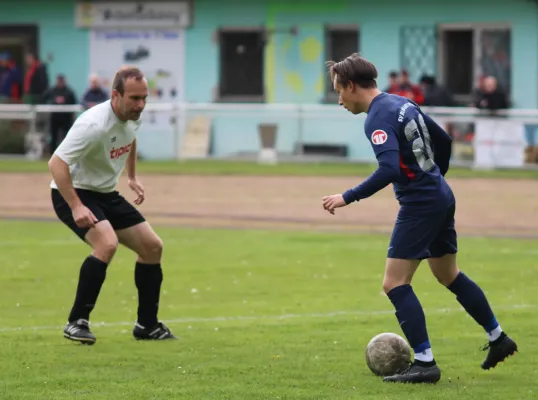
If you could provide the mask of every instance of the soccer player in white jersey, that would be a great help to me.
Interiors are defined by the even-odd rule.
[[[53,207],[59,219],[92,248],[92,252],[82,263],[76,295],[64,332],[65,338],[87,344],[95,344],[96,338],[90,330],[89,317],[95,305],[105,278],[107,268],[113,258],[119,243],[134,251],[138,256],[135,267],[135,283],[138,290],[138,310],[133,332],[135,338],[141,340],[158,340],[175,338],[168,328],[157,318],[161,285],[163,278],[161,263],[163,244],[161,240],[138,210],[115,190],[120,175],[126,166],[129,187],[138,195],[134,201],[137,206],[145,200],[144,188],[136,176],[137,146],[135,132],[139,128],[141,114],[145,106],[148,93],[147,80],[139,69],[132,67],[122,67],[117,71],[113,81],[111,99],[92,108],[81,114],[49,161],[49,168],[52,174],[51,193]]]

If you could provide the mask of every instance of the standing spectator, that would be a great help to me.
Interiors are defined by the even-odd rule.
[[[401,72],[400,77],[399,88],[397,94],[401,96],[406,97],[415,102],[419,105],[424,105],[424,95],[421,89],[418,85],[412,83],[410,79],[409,74],[407,70],[403,69]]]
[[[451,94],[447,88],[437,83],[435,77],[427,75],[423,75],[420,80],[421,88],[424,94],[424,101],[423,105],[428,106],[446,107],[450,107],[456,105]]]
[[[107,92],[100,86],[99,77],[95,74],[90,75],[90,87],[83,96],[82,105],[87,109],[92,107],[109,99]]]
[[[399,75],[397,71],[391,71],[389,75],[389,85],[385,88],[384,92],[391,94],[395,94],[399,92]]]
[[[42,102],[42,97],[49,87],[49,80],[46,65],[41,62],[34,53],[29,53],[26,55],[27,71],[24,80],[24,99],[25,103],[34,104],[38,104]]]
[[[6,102],[13,103],[20,101],[21,97],[21,77],[20,72],[8,51],[0,54],[0,103]]]
[[[50,153],[53,154],[59,144],[74,122],[74,112],[52,112],[50,118],[50,132],[51,136],[50,145]],[[73,105],[77,104],[76,96],[69,86],[67,85],[65,77],[62,75],[58,75],[56,81],[56,85],[46,92],[43,97],[45,104],[62,105]]]

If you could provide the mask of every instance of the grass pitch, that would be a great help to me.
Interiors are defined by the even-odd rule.
[[[73,300],[80,264],[89,250],[60,223],[0,221],[0,247],[2,252],[0,306],[0,358],[0,400],[211,399],[377,399],[536,399],[538,342],[535,327],[538,241],[460,238],[460,267],[484,288],[504,329],[517,340],[521,351],[494,370],[482,371],[479,366],[486,354],[478,349],[486,342],[485,333],[461,309],[452,294],[437,283],[423,264],[416,275],[414,287],[424,307],[435,356],[444,374],[436,386],[407,386],[386,384],[370,373],[364,361],[364,348],[373,335],[387,330],[401,334],[389,300],[380,292],[388,236],[366,235],[156,228],[165,243],[163,291],[160,316],[181,340],[157,343],[135,342],[131,335],[137,304],[133,270],[135,255],[121,248],[113,261],[91,320],[98,342],[91,348],[64,340],[62,330]]]
[[[177,174],[200,175],[248,175],[265,176],[269,175],[278,176],[367,176],[377,169],[377,164],[352,163],[348,162],[337,163],[331,162],[310,162],[298,163],[285,162],[274,165],[266,165],[248,161],[240,161],[207,159],[202,160],[176,161],[140,161],[137,166],[137,172],[147,174]],[[451,167],[447,175],[451,178],[494,178],[517,179],[538,179],[538,169],[519,170],[515,169],[477,170],[460,167]],[[19,172],[30,173],[41,172],[48,173],[47,163],[43,161],[29,161],[22,159],[0,159],[0,172]]]

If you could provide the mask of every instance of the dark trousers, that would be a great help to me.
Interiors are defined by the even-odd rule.
[[[61,118],[55,117],[56,118],[51,118],[50,123],[50,132],[51,136],[50,145],[50,154],[54,153],[54,152],[65,136],[71,127],[72,125],[72,117],[61,117]]]

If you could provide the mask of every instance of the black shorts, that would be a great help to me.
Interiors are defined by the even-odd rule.
[[[99,221],[108,220],[115,230],[125,229],[141,223],[146,221],[138,210],[116,191],[108,193],[101,193],[89,190],[81,189],[75,189],[81,201],[95,216]],[[57,216],[66,225],[73,231],[83,240],[90,228],[81,228],[77,226],[73,218],[71,209],[57,189],[52,189],[51,192],[52,203]]]

